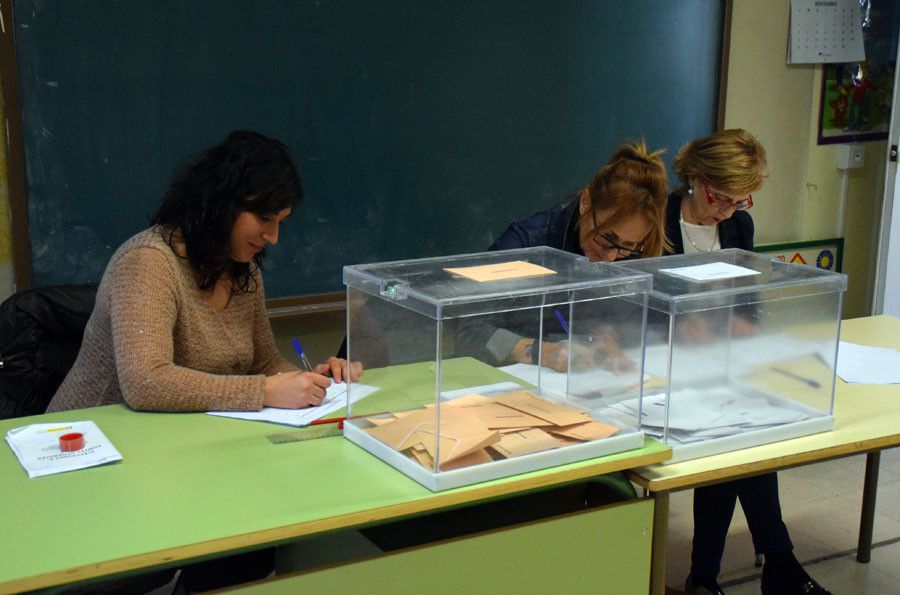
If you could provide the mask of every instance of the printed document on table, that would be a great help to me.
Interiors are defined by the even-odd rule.
[[[209,411],[210,415],[274,423],[295,426],[306,426],[318,419],[325,417],[346,406],[348,383],[333,383],[326,390],[325,397],[320,405],[301,409],[285,409],[266,407],[259,411]],[[351,387],[351,401],[355,402],[377,391],[378,387],[363,384],[353,383]]]
[[[888,384],[900,384],[900,352],[893,349],[873,347],[840,341],[839,346],[836,370],[838,376],[849,383]]]
[[[121,455],[93,421],[89,421],[35,424],[12,429],[6,434],[6,440],[28,474],[30,478],[81,469],[100,465],[122,459]],[[69,433],[81,433],[84,437],[84,447],[76,451],[62,452],[59,445],[59,436]]]
[[[697,281],[710,281],[756,275],[761,274],[757,271],[744,267],[721,262],[715,262],[707,264],[667,269],[659,269],[660,272]]]

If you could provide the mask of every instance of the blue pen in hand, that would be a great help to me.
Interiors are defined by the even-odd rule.
[[[570,335],[570,328],[563,314],[558,310],[554,310],[554,313],[559,323],[566,335]],[[593,343],[595,337],[588,335],[579,338],[582,342],[587,343]]]
[[[301,363],[307,372],[313,372],[312,367],[304,352],[302,347],[299,342],[299,340],[295,337],[292,342],[295,350]]]
[[[564,332],[568,335],[570,333],[569,326],[563,315],[559,310],[555,310],[554,312],[557,319]]]

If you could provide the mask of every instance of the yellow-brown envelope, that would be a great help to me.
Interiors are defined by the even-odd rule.
[[[365,429],[366,432],[398,451],[406,450],[419,441],[414,434],[421,429],[433,429],[435,424],[435,411],[431,409],[422,409],[414,411],[387,424]],[[461,410],[456,410],[442,406],[441,412],[442,424],[450,421],[462,415]]]
[[[444,270],[479,282],[483,282],[557,274],[554,270],[524,261],[509,261],[495,264],[466,267],[446,268]]]
[[[594,421],[570,426],[548,428],[548,431],[553,434],[582,441],[587,441],[605,438],[613,435],[620,430],[616,426]]]
[[[498,432],[490,430],[474,415],[468,415],[446,422],[442,420],[439,437],[440,445],[440,454],[439,461],[441,465],[465,456],[473,451],[486,447],[499,441],[500,437]],[[419,429],[416,433],[422,443],[431,456],[435,456],[434,450],[436,445],[434,429]]]
[[[441,465],[441,470],[446,471],[494,461],[489,453],[484,449],[479,449],[453,461],[448,462]]]
[[[592,418],[582,411],[541,398],[527,391],[522,390],[496,395],[495,400],[507,406],[524,412],[550,422],[554,425],[565,426],[592,421]]]
[[[498,443],[491,445],[491,448],[507,458],[515,457],[537,452],[558,448],[561,444],[555,438],[546,432],[540,429],[535,428],[520,432],[510,433],[502,435],[501,439]]]

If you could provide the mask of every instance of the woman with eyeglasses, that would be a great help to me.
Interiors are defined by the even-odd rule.
[[[662,254],[665,247],[664,220],[667,196],[667,173],[659,151],[650,152],[642,142],[621,146],[585,187],[556,206],[513,223],[494,241],[488,250],[502,250],[540,246],[547,246],[586,256],[592,261],[610,261]],[[521,335],[521,331],[482,324],[460,325],[457,342],[460,351],[492,365],[515,363],[535,363],[539,351],[542,365],[561,371],[567,370],[570,348],[573,362],[591,363],[599,359],[611,369],[630,367],[630,362],[621,355],[614,332],[599,332],[590,347],[574,343],[546,341],[538,351],[533,336]]]
[[[492,244],[488,250],[500,250],[536,246],[548,246],[587,256],[592,261],[612,261],[628,258],[660,255],[665,247],[664,220],[667,186],[665,166],[660,157],[662,151],[649,152],[644,143],[633,143],[621,147],[595,175],[587,186],[555,207],[511,224]]]
[[[666,220],[666,230],[672,253],[696,253],[728,248],[753,249],[754,225],[749,211],[753,205],[752,193],[761,188],[766,164],[765,150],[755,137],[743,129],[728,129],[690,142],[681,148],[674,161],[674,170],[683,185],[669,196]],[[685,589],[688,595],[724,594],[717,581],[729,525],[738,499],[746,516],[756,553],[765,555],[761,588],[763,595],[828,595],[828,591],[816,583],[805,571],[792,553],[793,546],[781,514],[776,473],[768,474],[695,489],[693,502],[694,530],[691,570]],[[738,322],[734,332],[749,331],[751,326],[749,322]]]
[[[752,192],[761,187],[765,163],[765,150],[751,134],[741,129],[731,129],[718,132],[708,137],[694,140],[682,147],[675,159],[674,168],[683,186],[670,195],[667,209],[666,234],[672,245],[672,254],[706,252],[723,248],[753,249],[754,225],[748,210],[753,206]]]

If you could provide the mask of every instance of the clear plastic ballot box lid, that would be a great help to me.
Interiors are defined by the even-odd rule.
[[[591,263],[587,258],[548,247],[531,248],[348,266],[343,269],[347,290],[347,355],[364,366],[364,374],[348,391],[345,437],[435,491],[642,447],[644,439],[636,413],[603,412],[616,402],[639,392],[647,295],[651,282],[650,274],[630,271],[611,263]],[[613,371],[600,332],[613,326],[622,332],[622,359],[627,348],[629,365]]]
[[[846,275],[808,266],[792,264],[741,249],[732,248],[715,251],[626,261],[622,266],[633,271],[653,274],[653,283],[649,304],[649,308],[674,314],[717,308],[727,305],[737,305],[796,297],[803,297],[819,293],[839,293],[846,290],[847,282]],[[746,269],[742,271],[731,267]]]
[[[640,411],[644,432],[661,438],[673,447],[672,462],[828,430],[833,427],[835,365],[840,331],[842,298],[848,282],[845,275],[804,265],[792,264],[741,249],[726,250],[635,260],[622,264],[631,270],[653,274],[653,287],[649,294],[645,343],[645,381],[642,404],[622,403]]]
[[[649,275],[627,270],[611,263],[591,263],[587,258],[549,247],[530,248],[347,266],[343,270],[343,280],[347,287],[379,297],[434,319],[455,317],[489,311],[499,302],[505,302],[504,307],[526,308],[614,294],[644,292],[650,288]],[[501,265],[494,277],[479,281],[447,269],[462,269]],[[545,274],[537,269],[520,271],[526,276],[517,276],[517,272],[502,266],[519,262],[549,270],[554,274]]]

